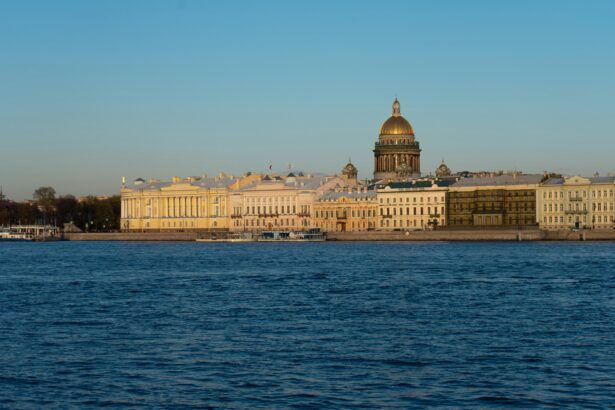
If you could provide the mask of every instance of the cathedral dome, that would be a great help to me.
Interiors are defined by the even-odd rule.
[[[399,135],[402,136],[414,135],[413,129],[410,123],[401,115],[400,110],[400,104],[396,97],[393,106],[393,112],[392,116],[387,119],[382,125],[380,131],[380,135],[393,136]]]

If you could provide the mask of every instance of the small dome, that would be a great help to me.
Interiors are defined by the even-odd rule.
[[[387,135],[409,135],[414,136],[414,132],[412,127],[410,123],[401,115],[400,108],[400,104],[396,97],[393,106],[393,112],[392,116],[387,119],[382,125],[380,131],[380,136]]]
[[[352,174],[356,175],[358,172],[357,168],[350,162],[343,168],[342,173],[342,174],[347,175],[352,175]]]
[[[437,168],[436,173],[436,177],[442,177],[449,176],[451,175],[451,171],[445,163],[443,159],[439,167]]]

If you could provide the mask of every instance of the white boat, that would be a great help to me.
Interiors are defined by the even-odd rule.
[[[250,234],[245,234],[240,234],[216,235],[212,235],[205,237],[199,237],[195,240],[198,242],[202,242],[213,243],[217,242],[232,243],[251,242],[255,242],[255,238]]]
[[[326,239],[326,235],[317,228],[306,231],[266,231],[261,233],[257,240],[259,242],[324,242]]]
[[[225,242],[223,243],[230,243],[251,242],[255,242],[255,239],[249,238],[198,238],[194,241],[198,242],[213,243]]]
[[[8,231],[4,231],[0,232],[0,242],[27,242],[34,241],[34,236],[30,234],[24,233],[15,233]]]

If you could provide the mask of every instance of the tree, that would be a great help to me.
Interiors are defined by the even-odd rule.
[[[46,220],[55,212],[55,200],[56,192],[54,188],[48,186],[46,187],[40,187],[34,191],[33,198],[36,202]]]
[[[54,188],[50,187],[40,187],[34,191],[33,198],[39,206],[45,210],[49,211],[54,209],[55,204],[55,200],[56,192]]]
[[[59,197],[55,202],[57,224],[61,227],[64,223],[75,222],[77,215],[78,202],[73,195],[69,195]]]
[[[5,196],[3,194],[1,187],[0,188],[0,226],[10,225],[10,219],[11,213],[9,201],[5,200]]]
[[[13,212],[12,223],[14,224],[29,225],[37,223],[37,220],[39,215],[37,207],[30,203],[26,202],[20,203],[15,203],[15,207]]]

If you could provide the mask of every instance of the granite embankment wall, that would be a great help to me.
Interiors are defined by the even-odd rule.
[[[332,232],[327,235],[328,240],[337,241],[520,241],[547,241],[551,240],[558,241],[601,240],[615,240],[615,230],[605,231],[590,230],[574,232],[570,230],[566,231],[514,230],[440,230],[436,231],[398,232],[381,232],[377,231],[365,232]]]
[[[73,241],[194,241],[198,235],[193,232],[171,232],[157,233],[149,232],[145,233],[129,232],[124,233],[69,233],[65,234],[65,239]]]
[[[510,230],[469,231],[465,230],[448,231],[442,230],[441,231],[389,232],[372,231],[368,232],[332,232],[327,235],[328,240],[339,241],[515,241],[519,240],[519,232]],[[521,231],[521,240],[542,240],[541,232],[537,230],[531,231]]]
[[[397,232],[382,232],[378,231],[362,232],[330,232],[327,236],[328,240],[337,241],[519,241],[547,241],[551,240],[555,241],[604,240],[615,241],[615,230],[602,231],[592,230],[573,232],[574,231],[506,230],[438,230],[436,231]],[[152,232],[144,233],[128,232],[130,233],[71,233],[65,235],[65,239],[73,241],[194,241],[198,233],[190,232],[174,232],[156,233]]]

